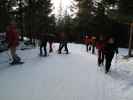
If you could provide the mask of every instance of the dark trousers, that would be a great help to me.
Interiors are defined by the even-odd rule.
[[[86,44],[86,50],[87,52],[91,50],[91,45],[90,44]]]
[[[50,41],[49,42],[49,52],[53,52],[52,43],[54,42]]]
[[[114,52],[106,54],[105,59],[106,57],[106,61],[105,68],[106,73],[109,72],[111,65],[112,60],[114,56]]]
[[[61,42],[59,46],[59,48],[58,52],[61,53],[61,51],[63,48],[64,46],[66,53],[68,53],[67,42]]]
[[[41,42],[41,44],[40,44],[40,55],[43,55],[43,50],[44,50],[44,56],[47,56],[47,48],[46,47],[47,47],[47,42]],[[42,49],[43,49],[43,50]]]
[[[102,50],[98,50],[98,63],[99,67],[102,63],[103,66],[104,58],[104,54]]]
[[[92,45],[92,54],[96,53],[95,52],[95,45]]]

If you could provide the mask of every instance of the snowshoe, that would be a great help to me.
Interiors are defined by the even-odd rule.
[[[18,62],[14,61],[9,64],[12,65],[24,64],[24,62],[20,61]]]

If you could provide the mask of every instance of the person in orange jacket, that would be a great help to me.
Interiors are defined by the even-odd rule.
[[[91,36],[86,35],[84,41],[86,45],[86,50],[87,52],[91,50]],[[89,48],[88,49],[88,47],[89,47]]]

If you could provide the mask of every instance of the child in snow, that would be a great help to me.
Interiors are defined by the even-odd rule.
[[[12,21],[8,27],[7,25],[6,39],[6,40],[8,44],[8,46],[10,50],[11,55],[13,60],[10,64],[16,64],[21,62],[21,58],[16,54],[16,49],[19,44],[19,35],[17,31],[16,30],[16,24],[13,22]]]
[[[60,35],[60,43],[58,52],[60,55],[63,48],[64,47],[67,55],[68,53],[67,40],[67,38],[64,32],[63,31]]]
[[[115,38],[113,36],[109,36],[107,39],[107,42],[104,48],[105,56],[106,61],[105,68],[105,73],[108,73],[110,71],[111,63],[115,53],[118,53],[118,49]]]

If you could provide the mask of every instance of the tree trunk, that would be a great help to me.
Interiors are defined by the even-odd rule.
[[[132,42],[133,30],[133,22],[130,26],[130,30],[129,41],[129,47],[128,56],[131,57],[132,55]]]

